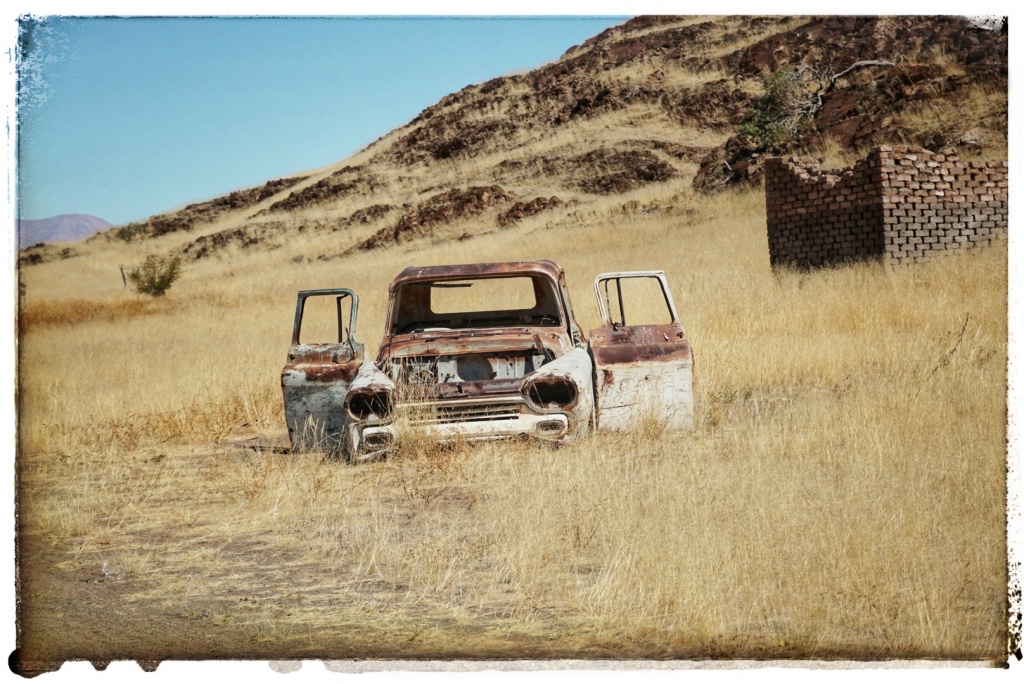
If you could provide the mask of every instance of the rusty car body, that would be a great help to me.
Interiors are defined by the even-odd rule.
[[[300,291],[298,295],[291,346],[281,378],[287,426],[293,450],[326,450],[356,461],[380,457],[391,451],[403,433],[415,430],[439,440],[483,440],[524,437],[553,442],[568,442],[592,429],[625,430],[650,417],[673,429],[689,429],[693,419],[693,353],[679,319],[663,271],[637,271],[600,274],[594,284],[603,324],[585,337],[574,316],[563,269],[551,260],[405,268],[390,285],[385,331],[376,360],[366,359],[364,345],[355,338],[359,296],[348,288]],[[306,305],[313,298],[334,298],[329,314],[337,318],[337,339],[330,342],[303,342]],[[662,312],[659,322],[628,323],[625,316],[636,309],[624,294],[623,285],[641,280],[654,284],[653,306]]]

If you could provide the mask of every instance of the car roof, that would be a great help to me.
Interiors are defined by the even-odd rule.
[[[508,276],[544,275],[556,281],[564,271],[558,264],[550,260],[480,263],[457,265],[431,266],[411,266],[406,268],[395,278],[390,287],[392,291],[400,285],[412,281],[447,280]]]

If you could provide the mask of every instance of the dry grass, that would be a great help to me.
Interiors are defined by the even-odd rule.
[[[105,565],[120,601],[81,608],[116,622],[120,611],[142,612],[206,640],[230,635],[245,653],[496,655],[659,657],[872,657],[1001,658],[1006,638],[1005,456],[1006,262],[1002,246],[901,270],[863,265],[811,273],[774,273],[768,268],[762,193],[696,198],[681,180],[589,202],[466,242],[410,245],[327,262],[293,263],[293,256],[320,254],[348,235],[301,235],[283,249],[195,263],[162,303],[139,308],[107,278],[130,246],[114,245],[63,265],[78,277],[43,283],[49,264],[28,270],[21,376],[21,498],[23,531],[49,543],[60,574],[98,577]],[[597,324],[591,282],[598,271],[664,267],[697,355],[697,425],[691,434],[669,434],[653,422],[625,435],[598,434],[559,450],[514,443],[439,448],[414,437],[389,461],[352,468],[316,454],[288,455],[231,447],[230,437],[284,431],[277,377],[287,348],[296,289],[354,285],[362,297],[358,335],[375,354],[389,280],[406,265],[550,257],[566,266],[577,315],[586,329]],[[178,636],[154,629],[146,638],[169,654]],[[60,632],[25,637],[61,642]]]
[[[115,322],[156,313],[169,313],[175,310],[177,303],[169,300],[161,299],[141,299],[109,302],[82,300],[54,301],[44,301],[26,306],[20,311],[18,320],[20,331],[25,332],[37,326],[74,325],[97,320],[108,322]]]
[[[851,166],[862,159],[863,155],[846,148],[833,138],[825,137],[815,145],[798,153],[802,155],[814,157],[821,160],[822,169],[829,170],[835,170]]]
[[[966,73],[964,66],[958,57],[954,54],[949,53],[944,45],[939,44],[923,48],[916,54],[908,55],[908,61],[919,64],[934,64],[942,67],[945,73],[951,75],[962,75]]]
[[[753,45],[770,37],[793,29],[804,24],[809,20],[805,17],[791,16],[777,17],[777,21],[770,25],[764,27],[759,31],[748,34],[745,38],[731,41],[721,45],[716,45],[705,54],[710,57],[722,57]],[[733,23],[738,25],[738,20],[734,19]]]
[[[547,136],[528,131],[465,158],[409,167],[372,163],[385,186],[371,196],[345,195],[326,208],[268,217],[290,225],[275,249],[235,249],[191,263],[163,301],[139,300],[122,286],[118,267],[179,249],[200,235],[240,227],[258,207],[186,232],[131,243],[97,240],[75,246],[80,256],[27,268],[20,320],[19,482],[23,591],[22,650],[40,657],[89,657],[116,646],[121,654],[311,657],[806,657],[1003,659],[1007,635],[1006,464],[1007,266],[1005,245],[891,271],[873,263],[806,273],[769,269],[763,192],[738,192],[707,198],[690,190],[694,165],[672,159],[679,176],[615,196],[584,195],[537,166],[520,177],[503,175],[500,161],[573,156],[643,138],[709,148],[723,141],[714,131],[680,127],[657,106],[639,105],[559,126]],[[404,435],[395,458],[354,468],[319,454],[292,455],[240,446],[238,438],[283,435],[279,374],[290,340],[296,290],[351,286],[361,295],[357,335],[373,358],[383,329],[388,283],[405,266],[553,258],[565,267],[577,317],[585,331],[598,325],[592,279],[604,271],[663,268],[695,350],[697,415],[693,432],[676,435],[650,419],[628,434],[595,434],[559,450],[518,443],[438,446],[412,430]],[[559,195],[567,203],[500,230],[493,210],[388,250],[338,256],[434,193],[494,182],[524,197]],[[910,131],[953,125],[954,105],[930,104],[900,114]],[[347,165],[361,164],[411,130],[401,128],[345,162],[315,171],[301,188]],[[712,59],[803,21],[787,18],[738,43],[694,46]],[[338,229],[338,220],[373,203],[397,207],[376,222]],[[997,109],[1002,95],[975,88],[959,106],[976,113]],[[857,161],[828,141],[811,153],[835,168]],[[605,75],[621,82],[652,77],[658,64],[637,64]],[[669,85],[685,87],[724,76],[666,70]],[[921,57],[956,69],[938,51]]]
[[[731,75],[717,68],[699,72],[692,72],[660,59],[652,59],[648,61],[629,62],[625,65],[595,75],[596,82],[609,86],[634,83],[653,82],[670,91],[674,89],[693,88],[711,82],[727,78]]]
[[[986,122],[986,137],[983,152],[971,154],[965,149],[965,158],[997,159],[1007,159],[1007,144],[1005,118],[1008,111],[1007,93],[984,85],[972,85],[954,98],[939,98],[909,105],[895,116],[896,124],[907,130],[918,131],[922,135],[932,135],[940,139],[954,139],[980,121]]]
[[[679,176],[604,198],[573,191],[575,177],[547,177],[542,158],[572,159],[598,148],[656,139],[703,148],[721,144],[723,132],[679,125],[656,104],[634,106],[489,143],[471,158],[403,167],[372,161],[384,188],[301,212],[266,217],[287,222],[281,245],[270,250],[236,248],[189,263],[164,300],[140,300],[123,288],[119,266],[139,264],[148,254],[176,253],[202,235],[237,227],[281,197],[188,231],[130,243],[98,239],[74,246],[78,256],[27,267],[19,325],[19,519],[23,654],[40,657],[157,656],[808,657],[1005,659],[1007,638],[1007,254],[1005,245],[899,269],[868,263],[811,272],[771,271],[762,192],[697,197],[689,186],[696,165],[670,158]],[[279,374],[288,353],[296,290],[351,286],[360,296],[357,337],[374,357],[383,328],[389,282],[404,266],[546,258],[564,265],[575,311],[585,331],[598,325],[593,276],[609,270],[664,268],[696,355],[696,427],[679,435],[650,417],[629,434],[593,434],[561,449],[516,442],[438,445],[413,430],[403,434],[395,458],[354,468],[318,454],[290,455],[240,446],[239,439],[285,433]],[[440,228],[434,236],[379,251],[338,256],[422,201],[447,189],[495,183],[525,199],[556,195],[567,204],[501,229],[494,210]],[[897,129],[961,134],[965,122],[1006,111],[1006,94],[974,86],[956,101],[923,102],[893,113]],[[604,83],[658,79],[677,89],[728,77],[715,69],[696,74],[650,61],[601,73]],[[807,20],[792,16],[727,44],[713,38],[694,42],[693,53],[714,60]],[[364,164],[414,128],[399,128],[348,160],[312,172],[296,191],[346,166]],[[374,203],[396,207],[375,222],[340,228],[339,220]],[[809,153],[836,169],[857,160],[827,140]],[[918,56],[957,74],[964,68],[938,49]],[[977,157],[1006,159],[1006,138],[996,136]],[[501,103],[469,116],[489,120],[508,115]],[[502,169],[504,161],[527,162],[519,176]],[[515,82],[504,91],[508,102],[523,92]],[[741,18],[718,22],[734,32]]]

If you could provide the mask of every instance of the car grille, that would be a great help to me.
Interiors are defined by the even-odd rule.
[[[444,403],[416,406],[412,413],[412,423],[417,424],[443,424],[463,422],[510,420],[518,418],[524,405],[523,400],[507,400],[498,402],[474,402]]]

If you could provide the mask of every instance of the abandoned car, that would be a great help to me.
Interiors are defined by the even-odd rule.
[[[281,379],[289,435],[293,451],[326,450],[356,461],[385,456],[404,432],[416,431],[437,440],[478,440],[524,437],[555,442],[569,441],[591,429],[622,430],[651,417],[672,429],[690,429],[693,418],[693,356],[662,271],[617,272],[598,275],[594,285],[603,324],[585,337],[574,317],[563,269],[553,261],[541,261],[405,268],[390,285],[385,331],[376,361],[366,360],[364,345],[356,340],[358,294],[346,288],[301,291],[298,295],[291,346]],[[306,331],[312,302],[318,302],[336,342],[312,341]]]

